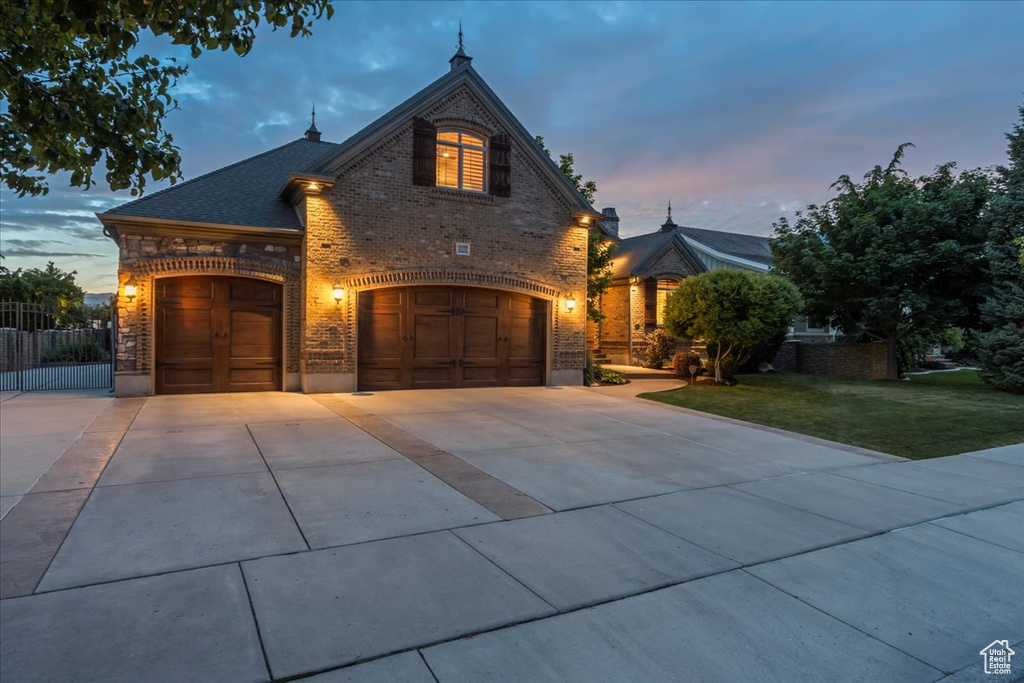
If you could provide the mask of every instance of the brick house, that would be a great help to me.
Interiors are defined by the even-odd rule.
[[[585,356],[585,299],[587,231],[600,216],[577,191],[479,75],[460,46],[445,75],[339,145],[323,141],[313,121],[303,138],[97,215],[120,249],[115,393],[119,395],[259,390],[343,391],[476,386],[580,385]]]
[[[657,231],[622,239],[618,237],[618,217],[615,208],[605,208],[599,224],[603,231],[604,239],[615,244],[615,252],[611,263],[612,283],[600,300],[605,319],[598,325],[588,322],[588,345],[596,357],[610,363],[633,365],[642,362],[646,351],[645,335],[663,326],[664,309],[668,297],[683,278],[719,268],[765,272],[770,270],[772,262],[769,238],[765,237],[681,226],[673,222],[670,204],[666,220]],[[834,336],[830,329],[803,318],[794,321],[789,338],[819,341]]]

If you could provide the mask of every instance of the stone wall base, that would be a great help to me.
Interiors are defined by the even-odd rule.
[[[301,391],[305,393],[350,393],[356,390],[355,374],[345,373],[324,373],[322,374],[303,374],[301,378]]]
[[[551,370],[550,386],[575,386],[583,384],[583,368],[577,369]]]
[[[149,374],[116,374],[114,380],[114,393],[116,397],[129,397],[148,396],[154,394],[152,379]]]

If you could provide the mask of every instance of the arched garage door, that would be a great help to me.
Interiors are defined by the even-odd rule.
[[[438,286],[397,288],[366,291],[359,294],[358,385],[360,390],[503,386],[535,386],[544,384],[546,347],[545,343],[547,306],[545,301],[527,296],[486,289]]]
[[[156,282],[156,393],[194,393],[280,390],[282,350],[281,336],[282,287],[277,284],[252,279],[208,276],[162,278]]]

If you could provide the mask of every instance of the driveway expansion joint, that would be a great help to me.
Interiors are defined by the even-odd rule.
[[[311,395],[315,400],[424,469],[445,483],[504,520],[509,520],[553,513],[552,509],[519,490],[448,452],[412,434],[383,418],[368,412],[335,395]]]

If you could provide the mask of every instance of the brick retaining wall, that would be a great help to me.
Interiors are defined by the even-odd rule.
[[[790,341],[783,344],[772,363],[776,370],[787,372],[857,379],[884,379],[886,375],[886,344],[879,342],[846,344],[848,343],[816,343],[796,341]]]

